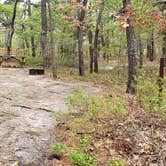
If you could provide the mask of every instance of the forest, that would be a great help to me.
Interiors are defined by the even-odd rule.
[[[0,120],[0,166],[166,166],[166,0],[0,0]]]

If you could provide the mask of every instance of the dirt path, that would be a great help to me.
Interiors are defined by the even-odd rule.
[[[67,107],[65,103],[67,95],[75,89],[81,86],[88,92],[98,93],[101,89],[85,83],[66,83],[59,81],[54,81],[47,78],[43,76],[28,76],[28,69],[4,69],[0,68],[0,165],[7,166],[13,165],[13,164],[18,162],[21,165],[36,165],[40,166],[42,162],[43,158],[43,153],[48,147],[51,141],[56,138],[56,134],[50,134],[49,129],[53,128],[56,124],[54,116],[61,111],[66,111]]]

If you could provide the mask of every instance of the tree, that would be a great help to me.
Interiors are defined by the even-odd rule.
[[[53,77],[54,79],[57,78],[56,64],[55,55],[55,49],[54,34],[54,21],[52,15],[51,7],[50,2],[50,0],[47,0],[48,6],[48,10],[50,22],[50,45],[51,49],[50,54],[51,52],[51,56],[52,64],[51,62]]]
[[[81,1],[79,2],[82,7],[79,9],[78,10],[78,17],[79,25],[77,27],[77,33],[78,43],[78,47],[79,63],[79,74],[80,76],[84,76],[85,75],[84,62],[83,47],[83,23],[85,16],[85,9],[87,5],[87,0],[83,0],[81,3]]]
[[[142,41],[140,33],[139,35],[138,40],[138,44],[139,52],[138,50],[139,54],[139,68],[142,68],[143,66],[143,52]]]
[[[97,73],[98,73],[98,42],[99,34],[99,30],[101,27],[101,23],[102,15],[104,8],[105,3],[104,0],[102,0],[101,5],[98,16],[96,23],[96,27],[94,39],[94,72]]]
[[[47,18],[46,14],[47,16],[46,9],[46,0],[41,0],[41,16],[42,26],[41,41],[41,53],[43,57],[44,61],[44,68],[48,68],[50,65],[49,59],[48,56],[47,40]]]
[[[93,65],[94,60],[93,53],[93,45],[92,47],[93,41],[93,33],[91,29],[88,31],[89,48],[90,62],[90,73],[93,73],[93,68],[94,70]]]
[[[11,52],[12,42],[12,40],[14,32],[14,28],[16,13],[17,5],[19,0],[15,0],[14,5],[13,12],[12,21],[11,19],[10,29],[8,33],[7,42],[7,56],[10,56]]]
[[[154,60],[154,33],[153,28],[150,33],[150,36],[147,42],[147,56],[151,62],[152,61]]]
[[[36,55],[35,41],[34,35],[32,33],[31,38],[31,42],[32,52],[32,56],[35,57]],[[28,8],[28,16],[31,17],[32,16],[31,11],[31,0],[27,0]],[[31,31],[33,31],[33,27],[32,26],[30,27]]]
[[[131,4],[130,0],[123,0],[123,9],[124,15],[128,15],[127,18],[127,25],[128,23],[126,30],[127,43],[128,57],[128,77],[127,88],[126,92],[132,94],[136,94],[137,90],[136,89],[136,83],[137,65],[137,58],[136,60],[137,54],[137,45],[135,33],[134,27],[132,23],[131,16],[132,12],[130,6],[131,8]]]

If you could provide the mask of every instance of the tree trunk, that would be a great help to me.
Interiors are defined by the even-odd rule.
[[[62,59],[64,55],[64,47],[62,43],[60,47],[60,53]]]
[[[77,28],[78,45],[79,63],[79,74],[80,76],[84,76],[85,75],[84,66],[84,62],[83,47],[83,30],[82,32],[83,25],[83,21],[85,17],[85,10],[83,9],[79,9],[78,12],[78,20],[80,23],[80,24]],[[85,7],[87,6],[87,0],[83,0],[81,3],[82,6]]]
[[[52,66],[52,72],[54,80],[56,78],[57,78],[56,62],[55,55],[55,49],[54,34],[54,21],[52,15],[51,7],[50,2],[50,0],[47,0],[48,5],[48,9],[50,22],[50,42],[51,52]]]
[[[109,47],[109,43],[111,42],[109,41],[109,31],[107,31],[107,34],[106,37],[104,38],[103,34],[101,34],[101,44],[102,44],[102,46],[104,48],[103,57],[104,60],[107,60],[107,62],[109,62],[109,54],[108,54],[108,51],[107,51]],[[107,50],[106,50],[107,49]]]
[[[46,0],[41,0],[41,17],[42,27],[41,42],[41,46],[42,50],[41,48],[41,53],[43,57],[44,61],[44,68],[48,68],[50,65],[48,56],[47,41],[47,24],[46,9]]]
[[[163,50],[162,48],[163,52],[162,50],[163,54],[163,58],[165,58],[165,65],[166,63],[166,32],[164,32],[163,35],[164,35],[163,38]]]
[[[142,42],[141,37],[140,35],[138,41],[139,55],[139,68],[142,68],[143,64],[143,53]]]
[[[17,5],[19,0],[15,0],[14,5],[13,12],[13,16],[12,17],[10,29],[8,33],[7,42],[7,56],[10,56],[11,52],[12,44],[12,40],[14,32],[14,28],[16,13]]]
[[[137,66],[137,46],[135,34],[135,31],[131,21],[129,17],[127,20],[128,25],[129,25],[126,29],[127,42],[128,58],[128,77],[127,88],[126,93],[135,94],[136,94],[137,90],[136,89],[136,82]],[[130,0],[123,0],[123,4],[125,11],[128,4],[129,6],[130,4]]]
[[[90,62],[90,73],[93,73],[93,61],[94,63],[93,58],[93,45],[92,47],[93,41],[93,34],[91,30],[89,30],[88,34],[89,44],[89,48]]]
[[[78,47],[79,61],[79,74],[80,76],[84,76],[85,75],[84,66],[84,62],[83,47],[83,33],[81,29],[80,28],[79,26],[78,28]]]
[[[103,34],[101,34],[101,43],[104,50],[103,53],[103,59],[106,60],[106,54],[105,50],[106,46],[106,42],[104,38]]]
[[[96,27],[94,39],[94,72],[98,73],[98,43],[99,31],[99,27],[101,23],[102,15],[104,8],[105,3],[104,0],[101,2],[101,8],[100,8],[98,17],[96,23]]]
[[[35,43],[35,39],[33,33],[31,36],[31,42],[32,52],[32,56],[35,57],[36,55]],[[28,6],[28,16],[31,17],[32,16],[31,11],[31,0],[27,0]],[[31,31],[33,31],[33,27],[32,26],[30,27]]]
[[[24,38],[27,49],[29,50],[29,42],[26,36],[25,38]],[[23,34],[26,30],[26,28],[24,24],[20,25],[22,26],[22,32]]]
[[[154,59],[154,37],[153,28],[150,34],[150,36],[147,42],[147,59],[148,57],[150,61],[153,61]]]
[[[111,50],[109,55],[108,53],[109,46],[110,44],[109,35],[109,31],[107,31],[107,35],[105,40],[106,48],[107,48],[106,55],[106,59],[108,63],[109,61],[109,56],[111,56]]]

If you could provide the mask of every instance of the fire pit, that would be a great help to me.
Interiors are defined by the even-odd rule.
[[[44,75],[44,69],[29,69],[29,75]]]

